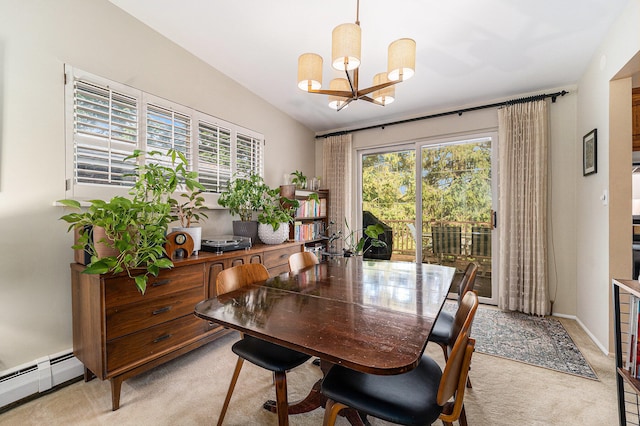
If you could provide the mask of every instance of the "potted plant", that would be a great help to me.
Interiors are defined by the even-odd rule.
[[[171,231],[182,231],[190,234],[194,242],[194,252],[196,253],[201,249],[202,229],[200,226],[192,226],[209,217],[205,213],[200,211],[204,206],[205,199],[202,195],[202,190],[204,187],[196,181],[197,185],[191,188],[188,188],[188,192],[180,194],[180,197],[184,198],[183,202],[173,199],[169,200],[172,207],[172,220],[180,222],[180,227],[173,227]]]
[[[291,183],[295,185],[298,189],[306,189],[307,187],[307,177],[300,171],[297,170],[291,173],[291,175],[294,176],[291,181]]]
[[[86,250],[91,258],[84,272],[97,274],[126,272],[134,281],[141,294],[145,292],[149,275],[157,276],[161,269],[173,267],[173,263],[166,256],[164,246],[168,225],[173,219],[171,212],[171,196],[178,186],[194,187],[198,175],[188,171],[187,158],[181,153],[171,149],[167,154],[172,162],[170,166],[150,161],[143,165],[138,164],[135,168],[135,184],[129,193],[131,198],[117,196],[108,201],[92,200],[84,211],[65,215],[60,218],[69,223],[69,230],[76,229],[78,238],[73,247],[77,250]],[[59,200],[62,205],[80,209],[82,204],[74,200]],[[137,150],[125,160],[137,160],[144,152]],[[153,151],[146,154],[149,158],[162,153]],[[100,250],[102,246],[111,250],[106,254]]]
[[[343,252],[345,257],[363,255],[373,247],[386,247],[386,242],[379,239],[379,236],[384,233],[384,228],[380,223],[369,225],[362,230],[363,235],[358,239],[359,234],[358,230],[351,230],[345,218],[345,227],[347,232],[343,237]]]
[[[281,196],[281,192],[280,188],[271,189],[267,188],[264,193],[262,209],[258,216],[258,234],[261,241],[266,244],[279,244],[287,240],[289,236],[289,223],[293,222],[294,218],[294,214],[299,205],[299,201]]]
[[[258,222],[253,220],[253,213],[259,210],[263,205],[263,197],[265,193],[269,188],[264,182],[262,177],[256,174],[252,174],[247,177],[240,177],[236,176],[227,184],[227,189],[220,194],[218,202],[221,206],[228,208],[231,215],[238,215],[241,221],[233,221],[233,231],[234,235],[250,237],[252,244],[257,242],[258,236]]]

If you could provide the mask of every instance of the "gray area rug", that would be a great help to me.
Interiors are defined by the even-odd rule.
[[[472,335],[476,340],[476,351],[486,354],[522,362],[594,380],[599,379],[571,338],[562,324],[557,319],[550,317],[538,317],[516,312],[507,312],[480,306],[476,314],[472,328]],[[445,309],[450,312],[455,312],[457,306],[455,302],[446,302]]]

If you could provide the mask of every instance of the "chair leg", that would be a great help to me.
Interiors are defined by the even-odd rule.
[[[323,426],[334,426],[338,415],[340,411],[344,408],[348,408],[347,406],[341,403],[335,401],[331,399],[327,399],[325,406],[325,413],[323,422]]]
[[[461,412],[458,421],[460,426],[468,426],[466,416],[464,404],[461,409]]]
[[[275,383],[276,393],[276,406],[278,421],[279,426],[288,426],[288,404],[287,393],[286,372],[274,372]]]
[[[439,342],[439,346],[442,348],[444,356],[445,362],[448,361],[448,345],[440,344]]]
[[[238,358],[235,369],[232,376],[231,382],[229,386],[228,390],[218,421],[217,426],[221,426],[225,417],[228,406],[238,378],[240,372],[243,365],[244,359],[238,356]]]

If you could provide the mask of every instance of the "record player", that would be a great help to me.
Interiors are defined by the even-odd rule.
[[[201,242],[201,250],[209,252],[220,253],[224,252],[251,248],[251,239],[247,237],[228,235],[221,236],[216,236],[206,239]]]

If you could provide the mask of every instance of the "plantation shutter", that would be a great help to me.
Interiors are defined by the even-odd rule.
[[[237,134],[236,159],[236,171],[239,176],[248,176],[252,174],[257,174],[263,177],[263,141],[264,140],[240,133]]]
[[[232,175],[232,166],[231,155],[232,151],[231,142],[231,130],[226,128],[204,122],[200,122],[198,128],[198,152],[199,182],[204,185],[208,192],[222,192],[226,187]]]
[[[183,153],[189,160],[191,151],[191,117],[173,110],[152,104],[147,104],[146,125],[147,130],[146,151],[158,151],[166,154],[168,150],[173,149]],[[161,161],[166,165],[170,165],[170,161],[167,157],[165,161]]]
[[[209,193],[218,193],[224,190],[235,173],[244,176],[251,174],[264,175],[264,137],[260,134],[188,107],[78,69],[65,64],[65,123],[66,161],[65,184],[67,198],[83,199],[108,198],[116,195],[127,196],[128,190],[135,182],[134,170],[136,165],[134,160],[124,161],[137,150],[147,152],[156,151],[163,155],[148,155],[138,158],[138,163],[152,162],[170,166],[172,160],[165,154],[171,149],[178,151],[188,159],[190,170],[198,172],[200,181]],[[209,197],[208,202],[214,201],[215,197]]]
[[[132,162],[125,163],[124,159],[136,149],[138,142],[138,100],[134,97],[115,91],[106,86],[75,80],[73,96],[74,126],[74,179],[76,183],[83,183],[117,185],[130,185],[134,178],[130,175],[134,166]]]

